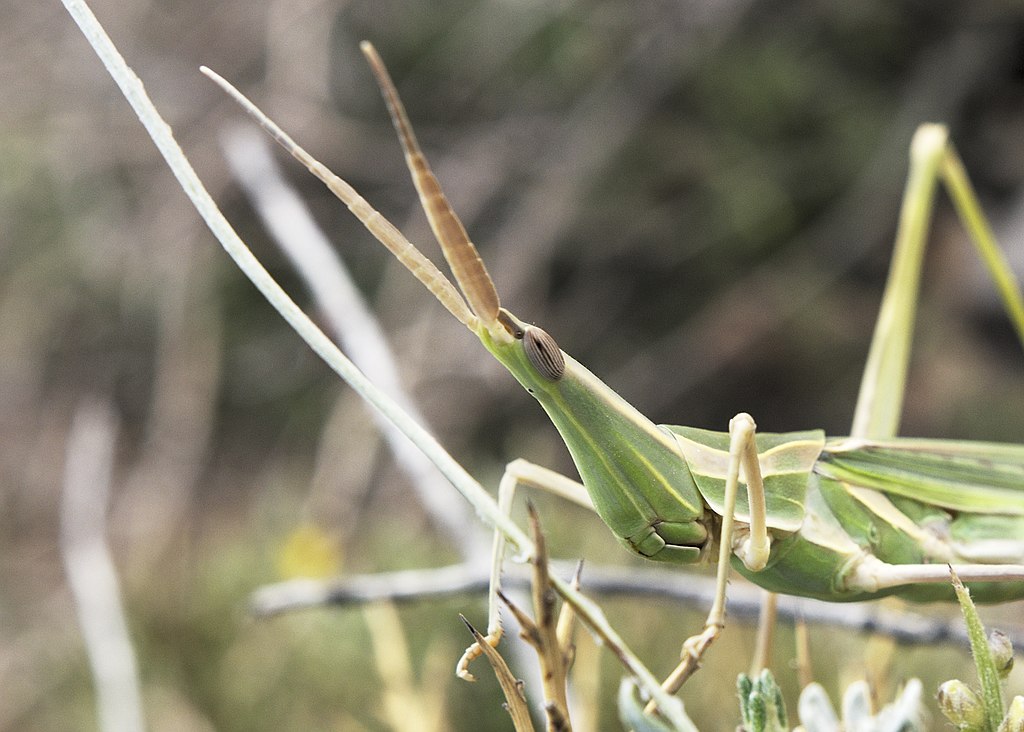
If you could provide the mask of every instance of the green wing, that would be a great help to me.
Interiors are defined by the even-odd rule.
[[[809,478],[825,442],[823,430],[786,433],[756,433],[755,438],[765,490],[768,527],[794,533],[802,526],[805,514],[805,499]],[[703,498],[715,513],[722,515],[724,511],[724,495],[729,456],[729,435],[725,433],[672,425],[660,425],[663,429],[674,435],[692,476]],[[741,482],[734,515],[738,520],[750,523],[750,514],[746,486]]]
[[[813,470],[822,476],[956,511],[1024,516],[1024,446],[995,443],[907,438],[882,441],[843,438],[828,440]]]

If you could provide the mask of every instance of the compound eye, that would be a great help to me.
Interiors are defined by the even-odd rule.
[[[556,381],[562,377],[565,371],[565,363],[563,354],[554,339],[542,329],[530,325],[525,330],[523,335],[524,349],[528,360],[541,375],[551,381]]]

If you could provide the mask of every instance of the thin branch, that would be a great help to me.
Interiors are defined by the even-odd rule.
[[[524,618],[508,598],[499,591],[499,595],[515,616],[521,627],[521,636],[535,648],[540,662],[546,712],[549,732],[557,730],[570,730],[567,690],[569,665],[568,639],[565,644],[561,643],[558,632],[557,596],[552,588],[550,578],[550,565],[545,536],[541,529],[539,515],[531,502],[528,506],[529,522],[537,553],[532,563],[532,592],[534,619]],[[578,590],[578,585],[574,580],[573,588]]]
[[[456,595],[484,594],[487,590],[489,580],[486,570],[472,565],[459,564],[438,568],[351,576],[326,580],[295,580],[262,586],[252,595],[251,608],[260,617],[316,607],[353,605],[384,600],[407,602],[435,599]],[[888,610],[880,603],[832,603],[788,596],[778,596],[778,616],[794,621],[801,616],[809,622],[861,632],[883,634],[905,644],[953,643],[966,647],[969,641],[959,619],[928,617],[911,612]],[[583,587],[589,595],[600,596],[650,597],[678,601],[688,605],[708,607],[714,596],[714,578],[690,575],[681,583],[679,571],[640,566],[622,567],[596,566],[588,564],[583,573]],[[728,609],[730,619],[753,623],[757,620],[761,605],[761,590],[754,585],[735,579],[730,583]],[[525,589],[530,587],[529,574],[524,566],[507,567],[503,580],[503,586]],[[1024,627],[1002,628],[1017,647],[1024,646]],[[572,576],[575,566],[567,562],[552,562],[554,574],[565,577]]]

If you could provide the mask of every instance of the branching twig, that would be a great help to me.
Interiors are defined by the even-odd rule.
[[[571,642],[567,637],[564,646],[559,635],[556,608],[557,597],[551,586],[546,540],[541,530],[538,515],[533,505],[528,504],[531,534],[537,551],[532,563],[532,596],[535,616],[532,620],[521,611],[504,595],[499,595],[513,613],[521,626],[521,636],[534,647],[540,660],[546,712],[549,732],[563,732],[571,729],[568,710],[567,693],[569,662],[568,646]]]

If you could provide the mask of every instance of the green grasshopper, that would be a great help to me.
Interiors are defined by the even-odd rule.
[[[701,562],[718,550],[717,593],[703,632],[685,641],[682,662],[663,687],[676,691],[724,626],[726,583],[730,566],[766,590],[834,601],[856,601],[896,594],[914,600],[952,599],[948,565],[972,585],[973,598],[988,603],[1024,597],[1024,445],[896,438],[928,222],[937,181],[944,181],[998,288],[1017,331],[1024,342],[1024,297],[980,212],[969,182],[942,126],[922,125],[911,144],[911,165],[893,260],[849,438],[826,438],[822,430],[759,435],[749,414],[736,415],[727,433],[653,423],[560,348],[550,334],[503,309],[489,274],[424,157],[391,79],[372,45],[362,47],[384,96],[423,207],[458,288],[350,186],[317,161],[227,83],[217,79],[283,147],[315,174],[540,403],[561,435],[581,476],[583,485],[521,460],[511,463],[500,485],[501,503],[506,510],[518,483],[548,489],[594,509],[626,548],[648,559],[680,564]],[[501,632],[493,602],[487,643],[496,644]],[[492,583],[497,585],[503,542],[497,539]],[[461,676],[480,649],[471,647],[459,665]]]

